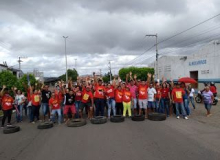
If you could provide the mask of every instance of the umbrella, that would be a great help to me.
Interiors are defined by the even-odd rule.
[[[179,79],[178,82],[191,83],[197,83],[197,81],[192,78],[188,77],[183,77]]]

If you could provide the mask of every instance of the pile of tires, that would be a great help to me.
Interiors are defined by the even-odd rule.
[[[103,124],[107,122],[107,118],[103,116],[99,116],[92,118],[91,121],[92,124]]]
[[[145,120],[145,116],[143,115],[134,115],[136,116],[132,116],[132,120],[135,121],[144,121]]]
[[[85,119],[74,119],[70,120],[68,123],[67,121],[67,126],[70,127],[80,127],[86,125],[87,123]]]
[[[3,131],[4,134],[9,134],[14,133],[20,131],[20,127],[18,126],[8,126],[4,128]]]
[[[110,119],[111,122],[116,123],[124,122],[125,118],[124,117],[120,115],[115,115],[117,116],[112,116]]]
[[[48,129],[53,127],[53,122],[42,122],[44,123],[40,123],[37,127],[39,129]]]
[[[154,121],[162,121],[166,120],[166,115],[161,113],[149,113],[148,115],[148,119]]]

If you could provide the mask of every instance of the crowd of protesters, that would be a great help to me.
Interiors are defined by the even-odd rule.
[[[3,109],[2,127],[4,127],[7,118],[7,126],[11,125],[12,110],[16,109],[16,120],[18,123],[23,121],[23,110],[31,123],[35,123],[37,121],[57,121],[59,124],[68,122],[70,118],[82,118],[86,116],[89,120],[95,116],[107,116],[109,119],[111,115],[119,115],[131,117],[133,115],[143,115],[148,119],[148,113],[155,112],[166,114],[168,117],[174,114],[178,120],[181,116],[186,120],[191,113],[189,103],[191,102],[193,108],[195,109],[194,96],[195,91],[190,84],[180,83],[174,83],[171,79],[168,83],[164,78],[160,81],[151,81],[155,78],[149,73],[146,75],[147,81],[143,80],[138,80],[136,75],[132,75],[132,72],[126,75],[126,80],[124,83],[119,77],[115,77],[111,83],[103,83],[103,79],[99,78],[93,72],[93,77],[77,78],[77,82],[73,83],[70,79],[67,85],[62,81],[58,81],[52,90],[46,85],[42,85],[41,89],[38,89],[31,85],[25,86],[26,90],[26,95],[16,88],[11,88],[14,94],[12,97],[9,93],[9,88],[4,85],[0,94],[2,111]],[[207,118],[211,115],[210,111],[212,102],[214,98],[212,91],[210,91],[210,86],[207,85],[203,93],[203,100],[207,113]]]

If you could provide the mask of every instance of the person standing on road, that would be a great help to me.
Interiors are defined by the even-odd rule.
[[[123,102],[122,104],[123,100],[123,91],[121,85],[118,85],[117,89],[115,89],[115,95],[116,107],[116,111],[117,115],[122,115],[123,113]]]
[[[94,86],[94,92],[95,90],[94,95],[95,100],[96,114],[94,115],[99,116],[99,115],[101,111],[101,116],[104,116],[105,99],[105,88],[102,84],[102,80],[100,78],[97,82],[97,78],[95,74],[93,74],[94,76],[95,85]]]
[[[157,93],[155,89],[154,87],[153,89],[153,85],[152,82],[149,86],[148,90],[147,88],[148,98],[148,104],[149,112],[155,112],[155,107],[156,93]],[[145,118],[148,118],[148,113],[145,113]]]
[[[7,89],[5,85],[3,85],[3,87],[0,93],[0,97],[2,97],[2,104],[3,116],[1,128],[4,128],[4,126],[6,118],[7,118],[8,121],[7,126],[11,126],[11,120],[13,105],[14,99],[9,95],[8,88]]]
[[[184,106],[187,116],[191,115],[190,114],[189,102],[189,98],[190,90],[189,92],[188,88],[185,83],[183,83],[181,84],[183,89],[184,89],[183,99],[184,103]]]
[[[16,119],[18,123],[21,122],[22,122],[23,118],[23,108],[25,104],[25,98],[21,91],[19,90],[17,90],[17,93],[15,97],[15,101],[17,106],[18,112],[16,112]],[[14,89],[14,93],[16,89],[14,87],[13,91]]]
[[[51,116],[52,122],[55,122],[55,116],[57,112],[58,115],[58,124],[61,124],[61,117],[62,119],[61,112],[61,108],[60,103],[59,96],[54,93],[56,92],[52,92],[51,98],[49,100],[49,105],[51,112]]]
[[[195,110],[194,94],[195,92],[194,87],[193,89],[190,83],[188,86],[189,93],[190,91],[189,98],[189,103],[190,101],[192,105]]]
[[[130,90],[128,86],[126,86],[124,91],[123,94],[123,116],[126,117],[126,113],[128,110],[128,114],[130,118],[131,116],[131,107],[132,103],[131,105],[132,101],[132,92],[131,94]]]
[[[128,84],[128,80],[129,74],[126,75],[126,84],[129,88],[132,95],[132,105],[131,107],[133,111],[133,115],[136,115],[137,113],[137,92],[138,88],[135,84],[135,83],[137,76],[135,73],[134,78],[133,80],[132,76],[132,72],[130,72],[130,81]],[[135,78],[135,82],[134,80]]]
[[[73,118],[75,117],[76,109],[74,104],[75,102],[75,96],[73,92],[74,91],[70,89],[66,89],[65,99],[64,102],[65,102],[64,113],[65,120],[63,121],[67,123],[69,121],[68,114],[69,110],[71,111],[72,117]]]
[[[181,112],[184,119],[188,119],[188,116],[187,118],[186,113],[184,107],[183,100],[183,96],[185,93],[183,89],[179,87],[181,86],[180,85],[179,83],[176,84],[176,88],[173,88],[172,93],[172,99],[174,104],[175,102],[176,111],[176,115],[178,120],[180,118],[179,114],[180,115],[179,107],[181,110]]]
[[[39,121],[39,114],[41,99],[39,91],[37,89],[33,90],[30,85],[30,89],[31,103],[31,107],[30,105],[31,109],[31,117],[30,122],[34,124],[35,123],[34,119],[36,116],[37,121]]]
[[[169,108],[170,98],[170,91],[168,87],[167,88],[168,84],[165,82],[163,82],[161,92],[161,102],[160,113],[165,113],[165,109],[166,110],[167,116],[168,118],[170,114],[169,115],[170,111],[169,113],[170,107]]]
[[[76,114],[76,118],[79,118],[79,112],[82,98],[82,92],[79,87],[80,86],[76,86],[75,89],[75,100]]]
[[[161,87],[159,83],[157,83],[155,88],[156,92],[155,99],[155,112],[158,112],[159,113],[161,98]]]
[[[48,113],[48,120],[50,120],[50,116],[49,105],[49,100],[51,96],[51,90],[50,92],[47,85],[44,86],[44,84],[41,89],[41,93],[42,99],[41,103],[42,111],[44,118],[43,120],[45,121],[46,120],[46,116]]]
[[[209,111],[211,111],[211,107],[214,99],[214,95],[213,94],[210,90],[210,87],[208,86],[206,86],[204,91],[202,92],[203,100],[205,107],[205,108],[207,111],[207,117],[210,117],[211,116],[211,112]]]
[[[113,114],[115,117],[116,113],[115,103],[116,105],[115,100],[115,90],[114,92],[115,86],[115,78],[113,81],[113,85],[112,85],[109,83],[106,88],[106,94],[105,94],[106,96],[108,108],[108,117],[110,120],[111,110],[111,109],[113,110]]]

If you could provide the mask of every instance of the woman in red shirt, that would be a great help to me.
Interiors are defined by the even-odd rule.
[[[130,91],[129,87],[126,86],[124,91],[123,94],[123,115],[125,118],[126,115],[127,110],[128,112],[129,117],[131,117],[131,109],[132,95]]]
[[[115,89],[115,95],[116,107],[116,111],[117,115],[122,115],[123,113],[123,105],[122,101],[123,103],[122,97],[123,99],[123,91],[121,86],[120,85],[116,88],[118,89]]]
[[[6,118],[8,118],[8,122],[7,126],[11,126],[11,118],[13,106],[14,99],[9,95],[8,90],[5,85],[4,85],[2,90],[0,96],[2,96],[2,107],[3,113],[2,126],[1,126],[3,129],[5,122]]]
[[[35,123],[34,119],[36,116],[36,118],[39,122],[39,113],[41,98],[40,93],[39,91],[35,89],[34,92],[31,87],[30,85],[31,104],[33,104],[29,107],[31,107],[31,113],[30,122],[34,123],[33,124]]]
[[[167,86],[166,82],[165,81],[162,85],[161,94],[161,102],[160,113],[165,113],[165,109],[166,109],[167,117],[169,117],[169,109],[170,95],[170,91],[168,87]]]
[[[110,118],[111,108],[113,111],[113,115],[115,116],[116,115],[115,102],[114,85],[113,87],[111,84],[108,84],[106,88],[106,95],[105,93],[106,96],[108,108],[108,118]]]
[[[79,118],[79,111],[82,97],[82,92],[79,87],[80,86],[76,86],[75,91],[75,103],[76,111],[75,118]]]

